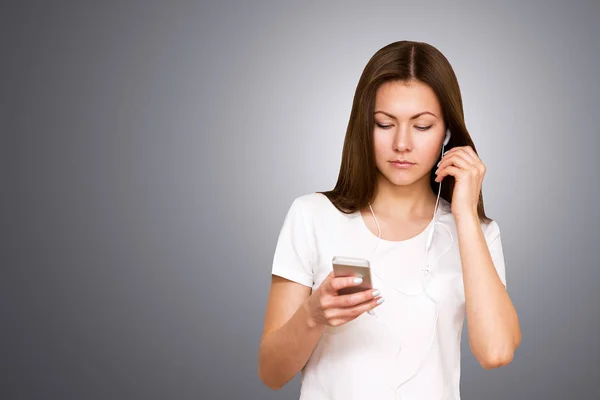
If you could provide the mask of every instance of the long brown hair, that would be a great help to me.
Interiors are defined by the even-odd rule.
[[[368,62],[360,78],[355,92],[349,122],[344,140],[341,164],[337,182],[333,190],[320,192],[329,198],[335,207],[346,214],[352,213],[367,206],[374,196],[377,178],[373,139],[375,97],[378,87],[385,82],[418,80],[430,86],[435,93],[440,103],[445,125],[451,132],[451,137],[445,151],[457,146],[470,146],[477,151],[465,125],[461,93],[456,76],[449,62],[441,52],[427,43],[410,41],[397,41],[378,50]],[[440,196],[451,203],[455,180],[453,176],[449,175],[444,178]],[[488,222],[492,220],[485,215],[482,194],[480,190],[477,211],[480,221]],[[430,174],[430,186],[436,194],[439,188],[433,168]]]

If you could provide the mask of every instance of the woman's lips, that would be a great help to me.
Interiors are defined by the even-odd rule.
[[[395,168],[402,169],[406,169],[411,167],[415,164],[414,163],[406,162],[400,162],[392,161],[391,163]]]

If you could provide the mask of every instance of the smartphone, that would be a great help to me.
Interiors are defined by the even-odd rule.
[[[350,276],[363,278],[363,281],[360,285],[343,288],[337,291],[339,295],[349,294],[358,292],[373,288],[372,283],[370,265],[369,261],[366,259],[353,257],[339,256],[334,256],[332,260],[334,275],[336,277],[343,277]]]

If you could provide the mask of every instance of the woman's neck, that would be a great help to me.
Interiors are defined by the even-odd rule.
[[[378,183],[373,201],[371,202],[371,206],[376,214],[396,220],[406,220],[426,218],[432,218],[436,202],[437,196],[433,191],[428,181],[422,180],[411,185],[401,186],[391,184],[386,178],[382,178]]]

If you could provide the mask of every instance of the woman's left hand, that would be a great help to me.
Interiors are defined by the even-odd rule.
[[[435,182],[441,182],[444,177],[448,175],[454,176],[455,180],[455,186],[453,190],[451,206],[451,211],[455,217],[471,213],[477,216],[477,207],[486,168],[471,146],[459,146],[451,149],[443,155],[436,171]]]

